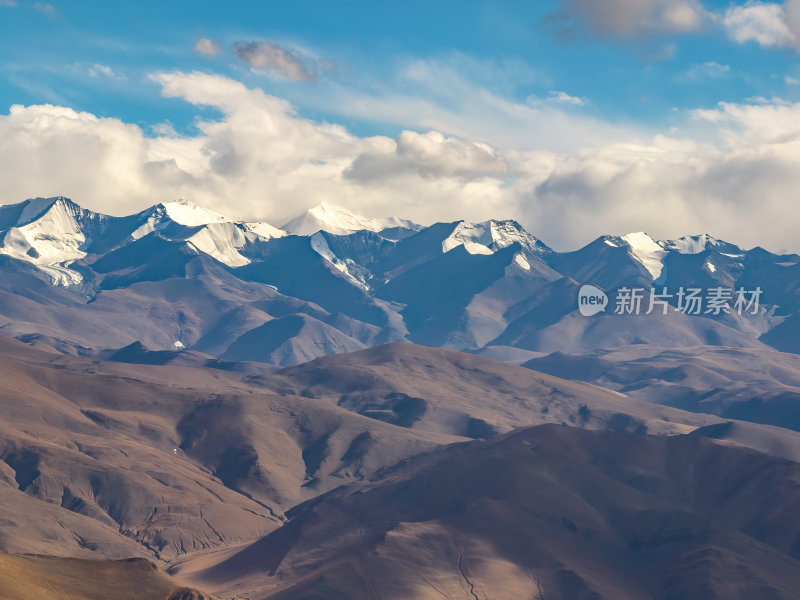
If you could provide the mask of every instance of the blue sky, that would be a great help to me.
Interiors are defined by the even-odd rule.
[[[333,83],[362,92],[397,87],[396,73],[413,60],[451,61],[456,54],[496,67],[500,73],[464,73],[518,102],[532,95],[546,97],[555,90],[584,100],[582,111],[615,122],[670,123],[674,109],[711,108],[721,101],[736,102],[755,96],[797,99],[800,86],[785,83],[799,75],[795,51],[733,42],[721,30],[618,39],[582,31],[570,40],[561,40],[555,25],[546,19],[560,8],[557,2],[487,2],[413,1],[400,4],[353,1],[345,3],[313,2],[91,2],[76,0],[50,4],[18,0],[17,7],[2,7],[0,14],[0,105],[54,103],[149,126],[168,120],[181,129],[190,126],[197,109],[160,96],[158,86],[146,77],[154,71],[199,70],[225,74],[293,101],[304,116],[340,121],[359,133],[397,134],[404,124],[337,113],[314,98]],[[268,40],[332,62],[335,69],[311,84],[249,71],[232,49],[241,40]],[[209,38],[221,46],[220,54],[207,58],[192,51],[198,38]],[[706,2],[708,10],[724,10],[730,3]],[[660,55],[667,46],[672,47],[669,59]],[[411,92],[429,98],[424,88]],[[103,74],[103,66],[115,75]]]
[[[800,111],[800,0],[544,0],[535,2],[433,1],[396,4],[369,2],[117,2],[0,0],[0,150],[8,158],[0,169],[0,202],[15,202],[30,196],[62,193],[93,209],[120,214],[181,194],[220,211],[277,222],[323,199],[377,216],[389,212],[425,221],[465,218],[514,217],[556,247],[575,246],[597,235],[643,229],[663,237],[710,231],[752,245],[769,241],[789,248],[799,224],[782,217],[800,176],[800,148],[793,145]]]

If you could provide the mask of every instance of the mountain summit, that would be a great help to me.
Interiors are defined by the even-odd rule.
[[[363,230],[377,232],[389,229],[402,228],[416,230],[421,227],[410,221],[394,217],[380,219],[364,217],[356,214],[343,207],[326,202],[322,202],[287,223],[281,228],[295,235],[310,235],[322,231],[338,235],[344,235]]]

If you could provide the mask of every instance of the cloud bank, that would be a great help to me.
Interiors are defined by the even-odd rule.
[[[695,111],[686,117],[694,136],[677,132],[590,143],[571,153],[538,148],[501,148],[478,139],[435,131],[403,131],[396,137],[357,137],[342,126],[302,119],[288,102],[219,75],[177,72],[154,75],[165,96],[221,111],[220,119],[198,121],[195,135],[179,135],[166,127],[149,136],[137,125],[53,105],[14,106],[0,120],[0,202],[9,203],[40,195],[67,195],[88,208],[121,215],[182,195],[213,210],[241,218],[269,220],[278,224],[320,201],[336,202],[371,217],[392,214],[425,222],[458,219],[517,218],[534,233],[558,249],[572,249],[602,234],[645,230],[659,238],[706,232],[738,243],[799,251],[800,211],[794,210],[800,179],[800,104],[762,100],[749,104],[722,104],[712,109]],[[586,120],[575,116],[575,137]],[[573,117],[562,113],[565,125]]]

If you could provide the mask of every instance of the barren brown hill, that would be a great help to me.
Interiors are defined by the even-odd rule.
[[[215,600],[212,596],[181,585],[150,562],[143,559],[119,560],[87,560],[30,555],[0,554],[0,600],[106,600],[110,598],[117,600]]]
[[[285,509],[349,480],[360,479],[411,455],[460,439],[400,428],[352,413],[323,400],[277,394],[260,380],[215,369],[120,364],[59,355],[0,336],[0,502],[4,508],[0,550],[80,556],[95,554],[112,557],[147,555],[165,559],[185,553],[246,542],[279,526]]]
[[[288,509],[344,484],[361,484],[410,457],[471,438],[488,438],[516,427],[552,423],[589,428],[677,434],[697,430],[719,438],[721,419],[650,404],[588,384],[568,381],[477,356],[398,343],[354,354],[332,356],[276,373],[246,373],[173,364],[141,365],[61,355],[39,341],[37,348],[0,335],[0,504],[3,508],[0,550],[69,556],[148,557],[162,561],[249,543],[281,527]],[[735,438],[758,448],[768,434],[762,426],[737,423]],[[787,432],[784,440],[769,451],[794,457],[800,456],[797,434]]]
[[[714,414],[726,418],[762,423],[800,431],[800,356],[769,349],[730,348],[707,346],[684,348],[663,348],[639,344],[610,350],[599,350],[583,355],[554,353],[529,360],[524,366],[559,377],[586,381],[645,400],[690,411]]]
[[[570,381],[476,355],[403,343],[394,343],[354,353],[325,356],[304,364],[283,369],[269,378],[272,384],[298,394],[328,400],[353,412],[405,427],[473,438],[486,438],[518,427],[549,423],[565,424],[589,428],[606,428],[655,433],[673,433],[688,432],[699,425],[720,422],[717,418],[654,405],[601,387],[577,381]]]
[[[368,487],[343,487],[295,509],[287,525],[238,552],[187,560],[176,567],[177,574],[222,595],[242,594],[251,599],[311,600],[379,597],[384,600],[447,598],[581,600],[787,600],[797,598],[800,577],[800,464],[696,436],[657,437],[555,426],[522,429],[497,439],[453,446],[403,462]]]

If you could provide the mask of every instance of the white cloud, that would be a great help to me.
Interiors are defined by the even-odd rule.
[[[91,77],[95,78],[102,77],[100,76],[107,77],[113,79],[124,79],[124,76],[120,74],[115,71],[110,67],[106,65],[99,64],[95,64],[87,68],[88,73]]]
[[[508,166],[506,160],[496,149],[484,143],[462,140],[445,136],[435,131],[422,134],[410,131],[404,131],[391,143],[381,143],[371,150],[356,157],[344,174],[349,178],[364,182],[387,180],[410,174],[415,174],[428,179],[452,178],[467,181],[478,181],[490,177],[502,179],[508,174]]]
[[[800,105],[781,102],[756,105],[721,104],[717,109],[694,112],[696,138],[658,136],[646,144],[615,144],[560,158],[544,179],[531,182],[526,208],[529,220],[543,228],[565,229],[558,223],[565,219],[570,223],[567,239],[588,241],[600,231],[615,233],[643,229],[656,236],[673,237],[689,233],[707,232],[746,246],[764,245],[770,248],[789,248],[800,250],[796,232],[800,226],[800,217],[794,209],[794,200],[800,181]],[[707,137],[713,138],[714,144],[699,141]]]
[[[216,42],[208,38],[199,38],[195,44],[193,50],[195,53],[207,56],[213,56],[219,54],[221,51],[221,46]]]
[[[755,1],[751,0],[741,6],[730,7],[726,12],[723,19],[723,24],[731,38],[740,43],[754,41],[763,46],[792,46],[797,44],[797,36],[790,30],[786,6],[776,3]]]
[[[0,121],[0,200],[13,203],[31,196],[64,194],[93,209],[122,215],[182,195],[219,212],[248,219],[263,218],[278,223],[325,199],[371,216],[394,214],[423,221],[512,217],[559,249],[572,249],[600,234],[644,230],[656,236],[669,237],[706,231],[739,244],[799,249],[800,214],[793,207],[800,184],[800,104],[765,99],[756,104],[726,104],[688,114],[684,132],[650,136],[621,130],[616,138],[584,143],[581,148],[558,153],[547,147],[548,137],[531,140],[527,148],[505,149],[472,138],[433,131],[421,133],[406,130],[395,138],[355,136],[341,126],[302,119],[288,102],[221,76],[198,73],[169,73],[155,76],[165,96],[219,109],[221,118],[199,122],[197,135],[179,135],[167,123],[146,135],[137,125],[56,106],[14,106]],[[561,114],[564,126],[572,125],[574,137],[580,138],[585,117]]]
[[[559,103],[570,104],[578,106],[582,106],[586,103],[582,98],[578,97],[572,96],[562,91],[551,91],[549,95],[549,99]]]
[[[310,69],[305,58],[295,51],[271,42],[241,41],[235,44],[234,48],[238,57],[255,71],[276,75],[296,81],[315,81],[318,76],[316,72]]]
[[[561,105],[583,106],[587,103],[583,98],[572,96],[562,91],[556,91],[554,90],[549,92],[546,97],[542,97],[535,95],[528,96],[524,103],[528,106],[537,109],[546,109],[550,107]]]
[[[406,212],[428,220],[445,215],[443,208],[457,198],[467,216],[477,216],[493,206],[501,210],[503,158],[485,144],[463,142],[435,134],[421,135],[409,132],[394,139],[382,137],[359,138],[338,125],[317,123],[298,117],[290,103],[223,77],[198,73],[171,73],[156,76],[165,96],[183,99],[191,103],[216,107],[224,116],[218,120],[198,122],[199,134],[181,136],[168,126],[152,130],[149,138],[138,126],[58,106],[13,106],[8,115],[0,116],[0,152],[5,158],[0,165],[0,200],[13,203],[32,196],[64,194],[90,208],[116,214],[130,213],[156,202],[182,195],[219,212],[250,218],[267,218],[279,223],[321,200],[338,202],[370,214]],[[376,156],[403,163],[401,172],[366,182],[345,174],[359,157]]]
[[[17,0],[0,0],[0,6],[7,7],[15,7],[18,5]]]
[[[684,78],[693,81],[706,81],[709,79],[717,79],[725,77],[730,74],[731,69],[729,65],[721,64],[715,61],[709,61],[700,64],[696,64],[690,67],[686,72]]]

